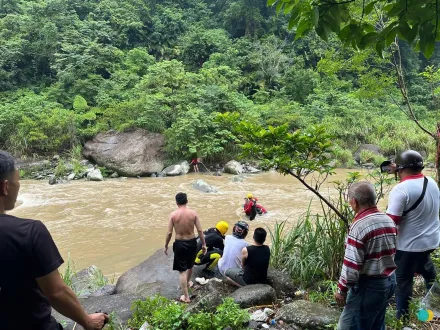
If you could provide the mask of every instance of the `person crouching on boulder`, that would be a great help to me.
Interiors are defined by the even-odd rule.
[[[270,257],[270,248],[264,244],[267,234],[266,230],[260,227],[255,230],[253,237],[253,244],[250,246],[244,247],[241,252],[241,258],[242,268],[230,268],[226,270],[225,275],[230,283],[239,287],[253,284],[266,283],[267,279],[267,274]]]
[[[198,239],[197,250],[198,250],[197,255],[195,259],[195,265],[206,265],[204,270],[212,272],[215,268],[219,260],[223,254],[224,247],[224,243],[225,235],[228,230],[229,226],[226,221],[219,221],[214,228],[207,229],[204,233],[205,240],[207,248],[207,253],[204,254],[202,248],[202,243],[200,239]]]

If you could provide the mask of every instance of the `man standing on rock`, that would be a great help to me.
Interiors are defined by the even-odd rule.
[[[51,315],[52,307],[65,316],[80,324],[85,330],[93,330],[102,329],[108,317],[102,313],[87,315],[73,292],[63,281],[58,271],[58,267],[62,264],[63,260],[50,234],[44,224],[39,221],[17,218],[4,213],[14,209],[20,186],[19,175],[12,155],[0,150],[0,263],[1,267],[0,276],[0,329],[17,330],[29,329],[36,330],[53,330],[62,328]]]
[[[397,249],[395,260],[397,267],[396,273],[397,283],[396,291],[397,319],[407,314],[413,289],[413,281],[415,273],[421,274],[425,281],[426,288],[429,290],[436,278],[436,270],[429,255],[439,246],[440,239],[439,224],[439,200],[440,196],[438,184],[431,178],[425,177],[422,173],[424,166],[422,157],[417,151],[407,150],[399,155],[392,166],[391,172],[395,172],[400,179],[400,183],[395,186],[390,193],[387,213],[397,225],[398,230],[397,243]]]
[[[388,300],[393,296],[396,285],[394,256],[396,252],[396,227],[393,221],[385,214],[379,211],[376,206],[376,195],[373,185],[367,182],[358,182],[351,186],[348,193],[349,203],[356,215],[347,235],[344,260],[335,298],[339,306],[345,306],[339,320],[338,330],[385,330],[385,315]]]
[[[194,228],[195,226],[202,244],[202,250],[204,254],[207,251],[206,244],[199,217],[195,211],[186,207],[188,202],[186,193],[178,193],[175,198],[178,209],[170,214],[165,244],[165,254],[168,255],[168,246],[173,234],[173,228],[176,233],[176,238],[173,247],[174,257],[173,270],[179,271],[179,279],[183,294],[180,298],[181,302],[189,303],[190,301],[188,290],[192,285],[191,279],[192,269],[194,265],[197,252],[197,240],[194,233]]]

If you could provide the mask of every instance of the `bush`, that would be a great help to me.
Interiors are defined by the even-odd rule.
[[[333,153],[337,161],[336,167],[343,167],[350,168],[354,166],[354,161],[352,152],[350,149],[346,149],[342,148],[337,145],[333,148]]]
[[[239,305],[235,303],[232,298],[226,298],[221,305],[217,306],[216,312],[212,313],[202,312],[190,315],[185,309],[185,305],[172,301],[160,296],[155,296],[142,301],[135,301],[132,306],[133,315],[128,324],[131,328],[138,329],[146,322],[156,329],[177,330],[185,329],[196,330],[200,330],[223,329],[229,327],[233,330],[237,330],[246,329],[245,325],[249,320],[249,313],[245,310],[240,309]]]

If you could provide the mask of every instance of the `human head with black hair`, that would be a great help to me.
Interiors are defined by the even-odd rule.
[[[264,244],[265,241],[267,236],[267,231],[263,228],[259,227],[255,229],[254,233],[253,238],[255,242],[256,243],[260,245]]]
[[[15,161],[13,157],[8,153],[4,151],[0,150],[0,214],[2,214],[6,211],[12,210],[14,208],[20,186],[18,170],[15,166]]]
[[[178,192],[180,193],[176,194],[176,197],[175,197],[177,205],[180,206],[186,205],[188,203],[187,194],[182,192]]]

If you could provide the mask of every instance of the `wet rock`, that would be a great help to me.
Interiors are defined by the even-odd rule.
[[[261,172],[260,170],[247,164],[244,166],[243,167],[243,172],[245,173],[256,174]]]
[[[276,319],[281,320],[289,324],[293,324],[299,327],[312,330],[319,329],[328,329],[329,325],[337,324],[340,314],[338,310],[330,308],[320,304],[304,300],[298,300],[286,305],[285,305],[278,310]]]
[[[268,272],[267,283],[275,290],[277,298],[294,297],[297,290],[297,288],[292,281],[290,277],[286,274],[278,270],[271,268],[269,268]]]
[[[68,175],[67,180],[70,180],[68,181],[75,179],[75,173],[72,173]]]
[[[202,311],[211,312],[215,312],[217,306],[221,304],[222,302],[222,295],[218,292],[209,292],[209,293],[205,295],[196,302],[195,303],[191,303],[186,310],[187,311],[191,313],[197,313]]]
[[[118,280],[116,286],[116,293],[127,293],[139,295],[145,297],[159,294],[168,298],[173,299],[180,296],[178,273],[177,271],[172,271],[173,257],[172,251],[169,251],[168,256],[165,255],[163,250],[161,249],[157,251],[150,257],[135,267],[124,273]]]
[[[232,179],[229,179],[233,182],[243,182],[245,178],[243,175],[236,175],[230,178]]]
[[[227,173],[231,174],[238,175],[243,173],[243,168],[240,162],[233,160],[231,160],[226,164],[224,168],[224,172]]]
[[[112,284],[108,284],[101,288],[100,288],[91,294],[91,296],[95,297],[100,296],[105,296],[112,295],[116,293],[116,285]]]
[[[89,267],[78,272],[72,276],[72,284],[71,286],[74,292],[80,297],[87,297],[91,295],[99,289],[96,283],[99,282],[107,282],[107,279],[103,276],[101,271],[99,270],[97,266],[93,265]]]
[[[113,172],[110,176],[110,178],[119,178],[119,174],[117,172]]]
[[[190,166],[188,162],[189,161],[184,161],[180,163],[180,165],[182,169],[182,174],[188,174],[190,170]]]
[[[58,162],[60,160],[60,156],[59,155],[55,155],[52,157],[52,161],[54,162]]]
[[[156,173],[152,173],[150,176],[150,177],[155,178],[157,177]]]
[[[181,165],[172,165],[167,167],[161,172],[166,176],[177,176],[182,174],[183,172]]]
[[[198,180],[194,182],[193,182],[192,186],[196,189],[203,192],[208,193],[217,193],[218,191],[216,188],[210,185],[204,181],[202,180]]]
[[[80,165],[85,167],[89,165],[90,163],[90,161],[86,159],[84,159],[79,162]]]
[[[103,181],[104,179],[100,170],[99,169],[95,169],[93,170],[88,172],[87,175],[87,179],[91,181]]]
[[[49,182],[48,180],[49,185],[53,185],[57,184],[57,178],[53,175],[49,177]]]
[[[276,300],[276,293],[274,289],[270,286],[265,284],[257,284],[253,285],[249,285],[238,289],[229,296],[234,299],[236,303],[240,305],[241,308],[245,308],[262,305],[274,303]]]
[[[361,158],[360,158],[362,150],[363,151],[368,151],[373,153],[374,154],[378,155],[382,155],[381,151],[379,146],[372,144],[361,144],[353,156],[356,162],[359,163],[361,162]]]
[[[141,129],[138,129],[130,132],[122,132],[110,131],[98,134],[93,140],[86,142],[83,153],[85,157],[94,161],[99,165],[111,170],[116,171],[121,175],[133,177],[148,175],[159,172],[163,169],[163,161],[164,155],[162,150],[164,146],[164,136],[157,133],[151,133]]]
[[[114,312],[116,319],[116,324],[120,324],[125,325],[132,316],[132,312],[130,309],[133,302],[142,298],[138,296],[132,295],[114,294],[116,295],[101,296],[97,297],[81,298],[79,299],[81,304],[88,314],[94,313],[100,310],[104,312],[110,313]],[[72,330],[75,324],[74,322],[53,310],[52,314],[58,322],[64,321],[66,324],[65,330]],[[82,326],[76,325],[75,330],[83,330]]]

